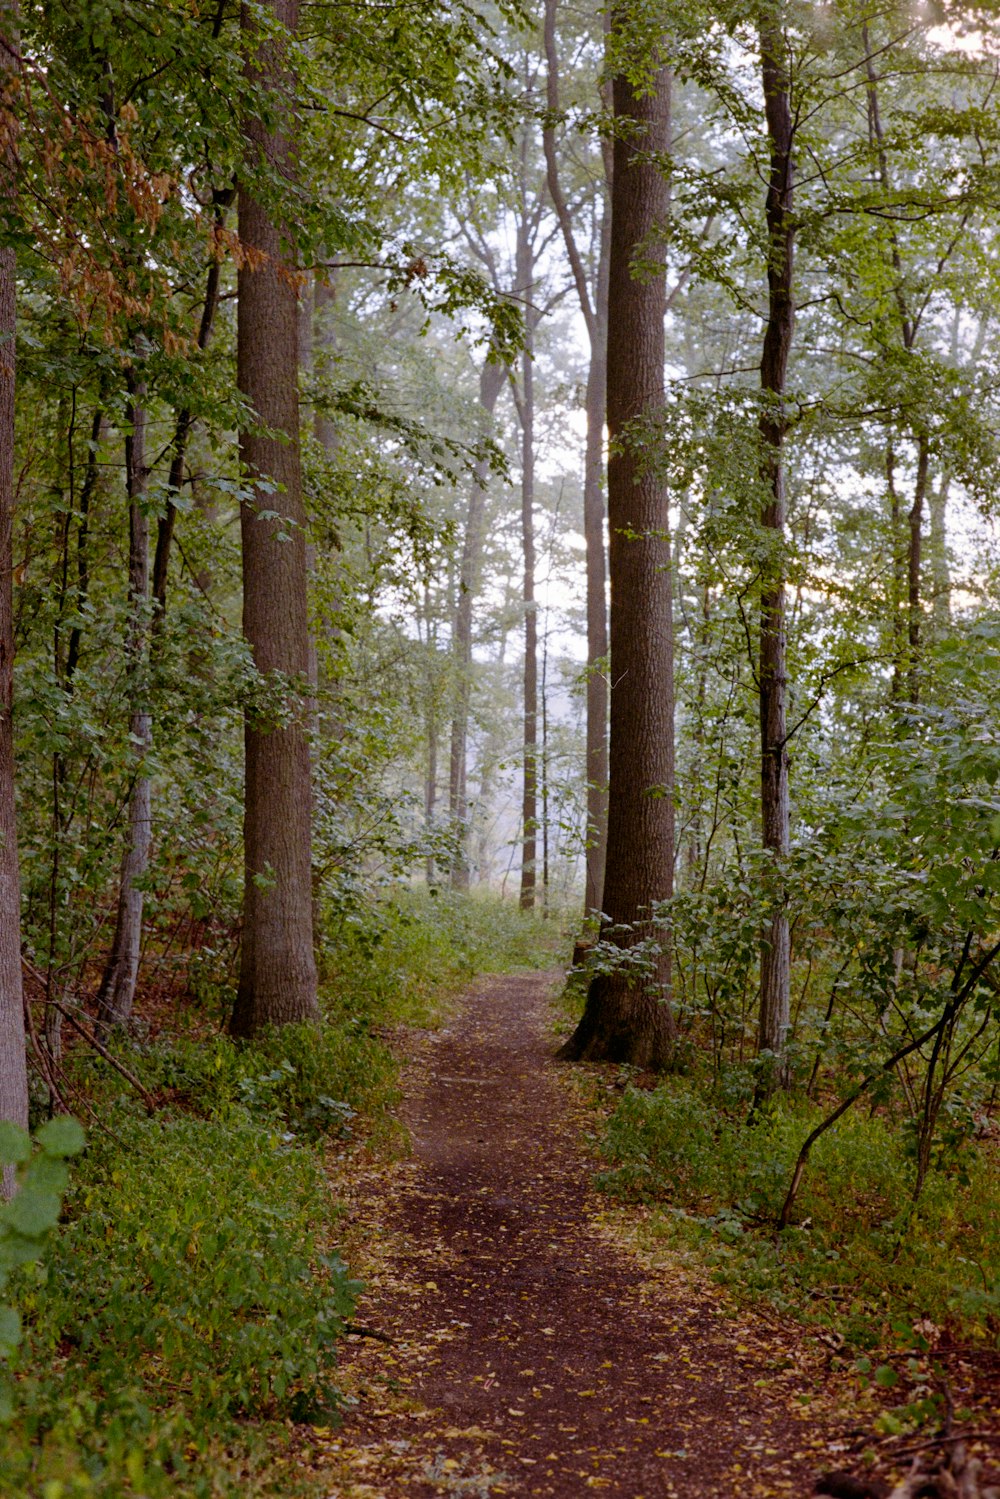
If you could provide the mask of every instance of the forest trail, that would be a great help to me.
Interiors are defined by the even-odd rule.
[[[355,1227],[375,1252],[357,1322],[392,1339],[352,1338],[342,1357],[342,1384],[354,1403],[340,1430],[316,1433],[313,1460],[329,1478],[328,1499],[391,1499],[405,1495],[539,1495],[570,1499],[595,1491],[630,1499],[806,1495],[824,1467],[838,1467],[835,1417],[822,1418],[798,1397],[816,1397],[824,1381],[820,1356],[796,1354],[794,1364],[776,1327],[727,1318],[717,1294],[681,1270],[653,1271],[614,1241],[598,1220],[603,1204],[590,1185],[593,1167],[580,1145],[581,1119],[556,1073],[546,1007],[552,975],[483,978],[473,986],[449,1027],[433,1035],[409,1076],[404,1114],[413,1138],[413,1157],[393,1170],[388,1201],[384,1175],[359,1187]]]

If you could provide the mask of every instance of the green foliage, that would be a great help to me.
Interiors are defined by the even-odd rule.
[[[322,1149],[342,1150],[352,1131],[395,1142],[387,1111],[395,1097],[395,1062],[382,1034],[388,1026],[436,1024],[453,992],[477,970],[550,963],[559,928],[498,901],[402,889],[363,916],[360,907],[339,916],[324,985],[325,1024],[279,1028],[244,1046],[220,1035],[115,1043],[161,1107],[152,1118],[140,1113],[135,1097],[101,1058],[80,1055],[72,1062],[74,1083],[84,1086],[102,1120],[73,1180],[62,1225],[44,1265],[22,1268],[15,1287],[26,1336],[16,1361],[20,1399],[15,1421],[0,1434],[0,1489],[26,1495],[205,1499],[243,1491],[241,1474],[264,1441],[272,1455],[288,1420],[328,1420],[336,1413],[335,1346],[358,1289],[332,1248],[337,1216],[322,1169]],[[58,1122],[43,1127],[35,1153],[65,1148]]]
[[[223,1120],[250,1115],[256,1122],[289,1137],[313,1142],[325,1136],[348,1138],[355,1115],[362,1111],[369,1124],[380,1116],[392,1096],[393,1059],[384,1044],[358,1024],[331,1022],[322,1026],[290,1025],[261,1034],[252,1044],[240,1044],[221,1034],[208,1041],[183,1036],[129,1050],[130,1062],[150,1091],[201,1117]],[[112,1076],[106,1075],[106,1086],[115,1086]]]
[[[628,1087],[607,1124],[601,1148],[609,1164],[600,1179],[606,1191],[658,1205],[651,1221],[654,1236],[674,1246],[694,1246],[712,1267],[715,1277],[740,1297],[764,1297],[783,1310],[835,1328],[860,1347],[898,1343],[900,1331],[920,1318],[957,1326],[966,1337],[999,1337],[1000,1229],[993,1206],[1000,1186],[996,1162],[988,1151],[967,1140],[932,1177],[917,1204],[912,1201],[912,1163],[904,1135],[882,1113],[848,1114],[818,1142],[799,1202],[797,1224],[778,1235],[773,1230],[801,1139],[822,1112],[817,1107],[780,1097],[757,1123],[748,1126],[746,1109],[724,1101],[745,1090],[742,1080],[724,1077],[716,1087],[695,1078],[668,1078],[650,1092]]]
[[[147,1118],[122,1101],[105,1113],[73,1182],[63,1226],[44,1265],[22,1272],[17,1303],[25,1326],[16,1421],[0,1440],[0,1478],[5,1492],[49,1494],[45,1482],[66,1482],[65,1492],[113,1496],[130,1493],[201,1495],[225,1490],[216,1447],[224,1438],[246,1448],[246,1418],[328,1419],[337,1399],[332,1381],[336,1342],[359,1289],[329,1244],[328,1188],[314,1152],[244,1105],[231,1102],[216,1119],[169,1113]]]
[[[20,1267],[34,1264],[42,1255],[60,1214],[62,1196],[68,1183],[67,1159],[79,1154],[85,1143],[82,1127],[71,1117],[61,1115],[39,1127],[33,1139],[9,1121],[0,1122],[0,1167],[5,1167],[13,1195],[0,1206],[0,1295],[6,1290],[10,1278]],[[16,1352],[22,1340],[22,1320],[18,1308],[0,1303],[0,1361],[8,1362]],[[0,1420],[9,1419],[13,1409],[12,1391],[5,1381],[0,1386]]]
[[[478,973],[552,966],[566,939],[558,921],[518,910],[516,902],[502,900],[486,891],[463,895],[442,890],[397,887],[375,905],[330,915],[324,988],[329,1015],[363,1027],[399,1023],[427,1026],[436,1022],[447,999]]]

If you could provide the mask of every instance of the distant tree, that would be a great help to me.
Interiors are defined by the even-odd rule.
[[[484,457],[475,464],[472,477],[459,566],[458,589],[452,627],[452,650],[455,681],[450,743],[449,780],[449,815],[456,843],[451,872],[451,883],[454,889],[468,889],[470,884],[469,825],[467,783],[468,737],[472,665],[473,607],[480,574],[484,540],[487,461]],[[479,408],[484,437],[490,427],[497,402],[506,380],[506,368],[500,360],[486,358],[481,369],[479,380]]]
[[[126,656],[130,681],[129,736],[133,766],[127,805],[125,846],[122,858],[114,937],[98,995],[99,1024],[102,1029],[127,1024],[132,1013],[140,960],[144,901],[143,880],[148,871],[152,836],[152,789],[146,763],[152,740],[152,722],[147,699],[147,676],[150,590],[149,521],[147,502],[146,408],[144,383],[130,370],[128,380],[129,401],[125,445],[126,485],[129,521],[128,577],[129,611]]]
[[[607,371],[607,307],[610,240],[604,183],[595,188],[600,204],[596,266],[591,276],[578,242],[572,203],[564,190],[556,129],[561,110],[557,40],[558,0],[546,0],[544,22],[546,65],[546,122],[543,135],[549,193],[558,219],[590,345],[585,401],[587,430],[584,460],[584,531],[586,550],[587,704],[586,732],[587,806],[585,913],[601,910],[607,838],[608,720],[608,691],[605,671],[608,649],[604,477],[604,435]],[[610,175],[611,151],[604,143],[604,176]],[[588,211],[593,206],[589,194],[581,205]]]
[[[270,206],[260,201],[257,179],[288,186],[297,174],[286,46],[298,23],[298,0],[276,0],[269,13],[285,35],[261,33],[247,8],[241,21],[250,75],[278,106],[279,123],[272,125],[257,117],[248,121],[246,165],[239,196],[239,233],[244,255],[238,277],[237,380],[251,414],[240,435],[241,466],[254,491],[241,504],[244,630],[263,684],[285,697],[286,718],[280,724],[253,705],[246,715],[245,868],[244,917],[239,984],[230,1026],[235,1035],[250,1036],[265,1025],[319,1018],[313,939],[311,871],[311,769],[303,687],[308,677],[307,559],[299,437],[298,380],[298,307],[293,251]]]
[[[568,1059],[610,1060],[660,1068],[670,1061],[675,1028],[669,998],[671,968],[668,936],[654,909],[673,894],[673,666],[671,562],[667,492],[642,451],[644,425],[661,420],[664,400],[664,323],[666,280],[661,241],[669,205],[669,186],[663,159],[670,136],[671,78],[656,43],[652,57],[628,58],[621,14],[613,11],[610,47],[616,70],[613,85],[614,147],[608,317],[607,412],[611,447],[608,471],[611,683],[608,844],[604,891],[602,940],[621,955],[592,976],[584,1016],[561,1054]]]

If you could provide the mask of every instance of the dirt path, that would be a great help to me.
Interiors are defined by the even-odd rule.
[[[412,1083],[405,1114],[413,1135],[414,1158],[398,1171],[388,1204],[374,1191],[360,1204],[365,1233],[382,1249],[357,1319],[393,1341],[357,1338],[344,1357],[344,1378],[355,1402],[340,1432],[319,1433],[317,1457],[330,1477],[329,1499],[441,1494],[579,1496],[595,1489],[627,1499],[808,1495],[822,1466],[837,1466],[836,1442],[798,1398],[821,1378],[817,1367],[791,1366],[776,1332],[727,1320],[711,1291],[678,1273],[660,1278],[611,1241],[596,1220],[604,1205],[588,1185],[593,1168],[579,1148],[579,1122],[551,1063],[545,1011],[550,975],[480,980],[453,1026],[435,1036]]]

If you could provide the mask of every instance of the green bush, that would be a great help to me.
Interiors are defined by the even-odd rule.
[[[803,1100],[780,1099],[751,1127],[745,1111],[720,1107],[719,1094],[694,1079],[670,1077],[648,1092],[629,1087],[607,1123],[601,1148],[609,1166],[598,1178],[606,1191],[661,1206],[652,1219],[656,1235],[677,1245],[695,1246],[719,1279],[741,1296],[764,1296],[783,1309],[833,1325],[861,1347],[895,1336],[920,1317],[959,1324],[965,1336],[994,1337],[1000,1332],[1000,1227],[995,1210],[999,1174],[995,1158],[968,1141],[948,1168],[931,1173],[918,1203],[913,1202],[913,1161],[907,1133],[886,1114],[857,1112],[846,1116],[816,1144],[799,1196],[795,1225],[779,1235],[774,1228],[800,1145],[821,1111]]]
[[[310,1024],[288,1025],[265,1033],[250,1043],[235,1042],[223,1034],[197,1041],[187,1037],[163,1040],[129,1053],[130,1062],[152,1093],[199,1116],[222,1119],[243,1113],[309,1140],[350,1134],[353,1117],[360,1113],[376,1124],[394,1099],[395,1063],[387,1046],[358,1022],[330,1020],[319,1027]],[[117,1081],[109,1075],[107,1085],[117,1089]]]
[[[52,1353],[59,1344],[79,1349],[90,1371],[109,1391],[147,1380],[185,1391],[192,1406],[204,1414],[258,1412],[293,1401],[333,1398],[327,1381],[334,1343],[352,1303],[353,1288],[340,1261],[319,1256],[312,1227],[326,1187],[312,1153],[288,1146],[254,1120],[143,1119],[120,1112],[114,1120],[116,1139],[96,1139],[67,1205],[69,1219],[50,1261],[44,1296],[38,1298],[33,1339]]]
[[[399,886],[360,918],[330,917],[326,924],[327,943],[323,984],[327,1014],[358,1025],[408,1024],[428,1027],[439,1021],[442,1004],[479,973],[554,966],[565,954],[568,940],[559,921],[519,910],[516,900],[502,900],[492,892],[476,892],[470,895]]]
[[[121,1104],[107,1116],[75,1173],[63,1223],[44,1264],[23,1272],[18,1301],[26,1336],[19,1356],[21,1405],[13,1426],[0,1436],[0,1492],[29,1495],[71,1494],[212,1494],[225,1491],[214,1461],[205,1469],[206,1431],[239,1449],[252,1435],[245,1418],[326,1418],[338,1400],[332,1383],[336,1342],[359,1289],[325,1241],[333,1213],[317,1153],[236,1105],[221,1119],[146,1117]]]

